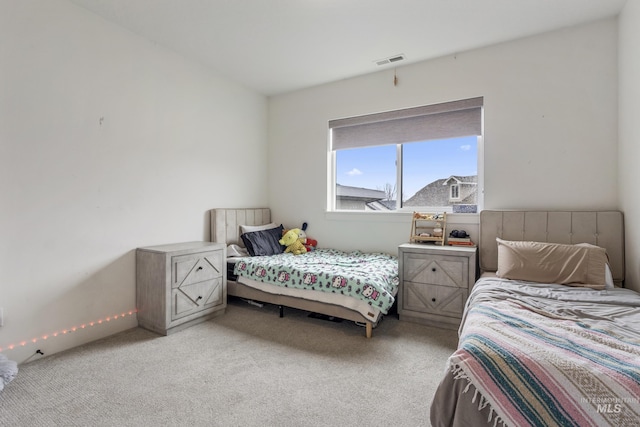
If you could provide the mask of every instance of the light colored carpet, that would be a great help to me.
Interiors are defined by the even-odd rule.
[[[387,316],[374,332],[372,340],[364,338],[364,329],[348,321],[338,323],[306,317],[308,313],[288,308],[280,319],[275,306],[255,307],[233,299],[224,315],[166,337],[138,328],[65,352],[22,365],[18,376],[0,394],[0,426],[396,426],[429,426],[428,413],[434,391],[444,372],[445,362],[457,344],[457,332],[400,321],[394,316]]]

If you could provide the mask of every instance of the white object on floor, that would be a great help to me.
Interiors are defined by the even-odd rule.
[[[4,355],[0,353],[0,392],[5,388],[3,387],[14,379],[18,372],[17,362],[10,360]]]

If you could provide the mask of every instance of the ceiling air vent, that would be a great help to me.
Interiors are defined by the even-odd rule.
[[[386,58],[378,60],[375,61],[378,66],[380,66],[397,62],[401,61],[405,59],[405,55],[403,54],[399,54],[391,57]]]

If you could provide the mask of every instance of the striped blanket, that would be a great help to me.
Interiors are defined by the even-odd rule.
[[[449,369],[458,381],[465,379],[476,389],[474,398],[480,410],[489,405],[490,422],[494,425],[523,426],[637,426],[640,422],[640,294],[624,289],[597,291],[587,289],[509,281],[493,278],[479,280],[470,296],[460,333],[459,349],[448,360]]]

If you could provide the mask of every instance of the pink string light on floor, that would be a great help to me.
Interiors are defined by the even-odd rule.
[[[41,340],[46,340],[52,337],[56,337],[77,331],[81,329],[86,329],[87,327],[91,327],[102,324],[104,321],[109,322],[112,320],[122,319],[127,316],[131,316],[137,313],[137,309],[134,309],[124,312],[110,316],[81,324],[80,326],[74,326],[47,334],[28,340],[19,341],[18,344],[9,344],[3,347],[0,347],[0,352],[7,350],[12,350],[18,347],[24,347],[28,344],[34,344]]]

